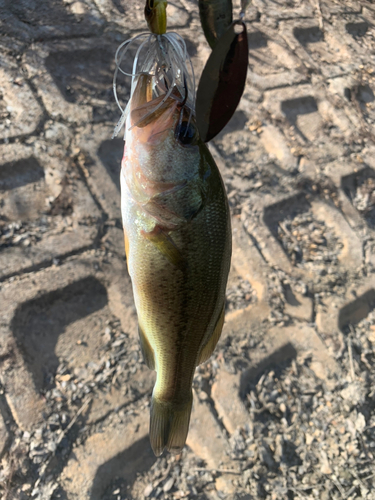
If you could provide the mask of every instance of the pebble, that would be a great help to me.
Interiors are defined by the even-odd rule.
[[[172,488],[174,484],[175,480],[176,479],[172,477],[167,480],[163,487],[163,491],[166,493],[170,491]]]
[[[150,496],[153,490],[153,486],[150,482],[146,487],[143,493],[146,498]]]

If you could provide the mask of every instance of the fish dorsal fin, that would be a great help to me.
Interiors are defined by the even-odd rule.
[[[145,363],[150,369],[155,370],[155,361],[154,352],[145,334],[140,326],[138,326],[138,330],[139,334],[141,349]]]
[[[225,310],[225,304],[223,307],[212,334],[208,341],[204,346],[201,351],[199,359],[198,364],[200,364],[208,360],[212,354],[216,346],[221,334],[224,322]]]

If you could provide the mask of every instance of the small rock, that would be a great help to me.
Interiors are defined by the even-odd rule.
[[[355,422],[355,427],[358,432],[361,433],[363,432],[366,426],[366,421],[364,415],[361,413],[359,413],[357,418]]]
[[[363,388],[360,384],[356,383],[351,383],[353,384],[350,384],[340,392],[343,399],[349,401],[352,406],[354,406],[363,402],[365,397],[364,393]]]
[[[321,453],[322,457],[322,462],[321,469],[320,469],[322,473],[327,475],[332,474],[332,470],[330,466],[328,460],[327,455],[322,449]]]
[[[310,435],[311,434],[306,434],[305,437],[306,445],[309,446],[310,446],[314,439],[314,436]]]
[[[172,488],[174,484],[175,480],[172,476],[171,479],[170,477],[166,483],[165,483],[163,487],[163,491],[166,493],[170,491]]]
[[[73,14],[78,15],[84,15],[86,12],[87,8],[85,4],[83,2],[77,1],[78,2],[74,2],[71,6],[71,10]]]
[[[146,487],[144,491],[144,493],[143,493],[146,498],[150,496],[153,490],[153,486],[150,482]]]

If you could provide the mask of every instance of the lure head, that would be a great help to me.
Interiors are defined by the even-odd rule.
[[[166,10],[167,4],[167,0],[146,0],[145,12],[145,18],[149,28],[152,33],[159,35],[166,33],[167,19]]]

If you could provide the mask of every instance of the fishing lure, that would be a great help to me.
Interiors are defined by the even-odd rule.
[[[167,25],[167,18],[166,13],[167,1],[163,0],[146,0],[146,4],[144,12],[146,21],[151,32],[158,35],[165,34]]]
[[[243,20],[246,8],[249,3],[249,0],[242,0],[241,7],[240,19],[232,22],[232,11],[231,0],[200,0],[200,16],[203,29],[208,42],[213,50],[205,66],[198,86],[196,107],[197,111],[197,124],[201,138],[205,142],[212,140],[227,124],[237,108],[245,87],[248,64],[248,43],[246,26]]]
[[[199,11],[202,28],[209,44],[212,49],[216,46],[217,42],[225,32],[231,24],[233,20],[232,17],[232,0],[199,0]]]

